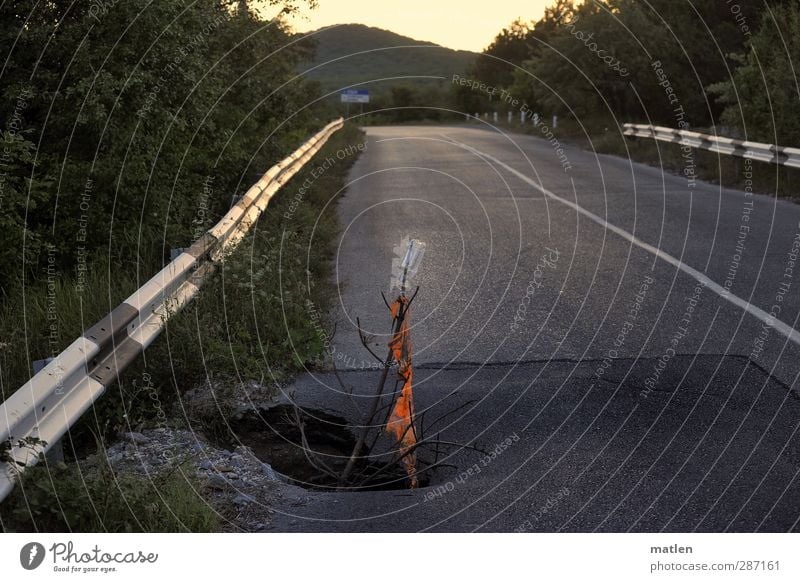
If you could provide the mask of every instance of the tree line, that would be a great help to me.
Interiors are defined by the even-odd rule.
[[[569,0],[556,0],[536,22],[516,21],[501,31],[468,72],[473,78],[514,96],[535,111],[578,120],[590,130],[629,122],[650,123],[674,127],[713,128],[750,139],[800,147],[800,120],[797,115],[800,90],[796,69],[800,59],[800,5],[795,1],[746,2],[739,0],[586,0],[580,3]],[[454,86],[456,108],[470,113],[505,109],[495,93],[477,91],[471,86]]]

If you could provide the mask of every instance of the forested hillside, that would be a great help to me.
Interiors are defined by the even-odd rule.
[[[385,30],[358,24],[345,24],[325,28],[309,34],[316,43],[316,57],[308,68],[308,78],[319,81],[325,90],[335,90],[355,84],[369,82],[364,86],[378,92],[386,92],[388,86],[400,83],[410,86],[448,85],[453,74],[463,74],[476,57],[474,53],[449,49],[429,42],[419,41]],[[444,77],[444,82],[423,77]],[[388,77],[394,78],[391,82],[378,81]]]

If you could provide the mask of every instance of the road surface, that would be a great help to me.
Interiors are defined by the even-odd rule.
[[[274,531],[784,531],[800,529],[800,402],[798,398],[800,285],[800,206],[692,180],[623,159],[552,144],[542,139],[468,126],[368,127],[366,150],[352,169],[349,186],[336,207],[343,229],[335,260],[339,305],[333,356],[354,396],[345,396],[332,374],[306,374],[291,390],[300,405],[336,413],[355,423],[376,381],[376,372],[357,370],[372,363],[359,341],[355,321],[360,320],[376,351],[384,354],[390,320],[380,292],[389,292],[394,248],[407,236],[427,243],[412,314],[417,414],[430,420],[455,410],[436,427],[441,439],[477,445],[490,455],[468,450],[453,453],[428,487],[414,491],[318,492],[288,486],[273,518]]]

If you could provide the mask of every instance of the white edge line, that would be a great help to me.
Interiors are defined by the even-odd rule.
[[[794,343],[800,346],[800,332],[763,310],[747,301],[731,293],[701,272],[684,263],[667,253],[639,239],[630,233],[608,222],[604,219],[578,205],[551,192],[534,181],[529,177],[491,155],[456,140],[448,136],[453,143],[487,158],[516,176],[543,194],[575,210],[586,217],[635,245],[645,250],[689,275],[724,299],[735,305],[760,320],[766,325],[774,329]]]

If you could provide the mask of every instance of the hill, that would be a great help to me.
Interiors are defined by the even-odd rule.
[[[312,63],[303,67],[310,79],[319,81],[325,91],[332,91],[358,84],[360,88],[367,88],[377,93],[383,92],[393,85],[422,86],[447,86],[454,74],[463,75],[478,54],[467,51],[457,51],[428,42],[420,41],[385,30],[358,24],[344,24],[323,28],[310,34],[317,44],[316,55]],[[397,77],[407,77],[398,82]],[[429,79],[436,76],[444,79]]]

